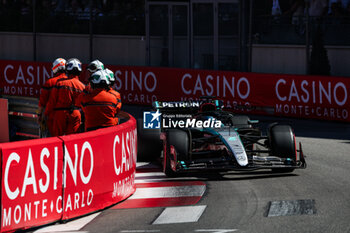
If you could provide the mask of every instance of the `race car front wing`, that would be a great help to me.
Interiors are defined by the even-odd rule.
[[[248,163],[243,166],[239,165],[231,156],[224,156],[212,158],[208,158],[196,159],[189,161],[178,161],[175,148],[171,146],[170,155],[168,155],[170,160],[171,168],[174,172],[185,172],[201,170],[233,171],[249,171],[263,169],[279,169],[283,172],[283,169],[305,169],[307,165],[305,159],[302,149],[301,143],[299,143],[299,148],[297,151],[297,156],[298,160],[294,161],[289,158],[282,158],[274,156],[260,156],[254,155],[248,157]]]

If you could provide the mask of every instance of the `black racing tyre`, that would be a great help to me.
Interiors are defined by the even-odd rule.
[[[170,153],[170,146],[173,146],[176,152],[177,158],[177,160],[187,160],[190,148],[190,141],[189,136],[187,131],[176,129],[168,129],[166,133],[166,150],[167,154],[165,159],[166,159],[165,163],[164,164],[164,170],[165,174],[169,177],[173,177],[177,174],[171,169],[169,156],[171,156]]]
[[[168,145],[173,145],[175,148],[177,155],[177,159],[180,160],[186,160],[188,159],[189,149],[190,145],[188,132],[184,130],[176,129],[169,129],[167,132],[167,141]]]
[[[137,147],[138,145],[137,152],[137,161],[153,161],[159,158],[161,154],[162,148],[162,142],[160,139],[160,129],[144,129],[143,126],[143,119],[137,119]]]
[[[269,130],[269,137],[272,154],[274,156],[293,159],[295,162],[296,155],[294,134],[291,127],[288,125],[273,125]]]
[[[231,118],[231,122],[234,127],[241,128],[251,128],[251,124],[249,123],[250,119],[248,116],[242,115],[233,115]]]
[[[292,129],[289,125],[276,125],[278,124],[271,126],[269,130],[269,139],[271,148],[271,152],[273,156],[275,156],[283,158],[288,158],[295,162],[296,158],[295,138]],[[277,169],[272,169],[273,172],[291,172],[295,169],[293,168],[280,168],[282,169],[275,168]]]

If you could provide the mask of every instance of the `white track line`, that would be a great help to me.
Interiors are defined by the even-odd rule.
[[[198,206],[174,207],[170,207],[165,209],[162,213],[153,223],[154,225],[161,224],[183,223],[196,222],[197,222],[203,213],[206,208],[206,206],[204,205],[200,205]]]
[[[238,231],[238,229],[197,229],[199,230],[195,230],[195,232],[204,232],[219,233],[225,233]]]
[[[162,172],[144,172],[140,173],[136,173],[135,176],[136,179],[140,177],[166,177],[164,173]]]
[[[160,230],[123,230],[119,232],[124,233],[147,233],[156,232],[160,232]]]
[[[71,232],[78,231],[81,229],[95,218],[101,213],[99,212],[76,220],[70,221],[64,224],[54,225],[42,228],[35,231],[34,233],[38,233],[57,232],[64,232],[66,233]]]
[[[204,185],[194,185],[190,186],[175,186],[165,187],[143,188],[137,188],[136,191],[129,199],[135,199],[154,198],[159,198],[180,197],[201,196],[202,196],[206,190],[206,186]]]

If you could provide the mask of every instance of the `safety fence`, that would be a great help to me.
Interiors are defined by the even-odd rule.
[[[305,45],[307,37],[308,35],[312,45],[314,37],[317,40],[321,40],[316,34],[317,30],[321,30],[322,34],[322,39],[324,45],[349,46],[350,20],[350,15],[338,16],[325,16],[319,17],[307,16],[302,14],[301,16],[284,15],[274,16],[269,15],[267,16],[254,16],[252,24],[252,42],[256,44],[268,44],[291,45]]]
[[[5,143],[0,144],[1,162],[1,232],[13,231],[20,229],[24,229],[73,218],[91,213],[100,210],[124,200],[136,190],[134,181],[136,168],[137,140],[136,120],[129,114],[123,113],[125,123],[116,126],[73,135],[64,136]]]

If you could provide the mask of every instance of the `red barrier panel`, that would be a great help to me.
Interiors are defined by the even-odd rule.
[[[52,63],[50,62],[33,62],[27,61],[5,60],[0,60],[0,77],[2,77],[0,80],[1,94],[8,95],[16,96],[35,97],[39,97],[40,93],[40,89],[48,78],[52,77],[52,69],[51,71]],[[85,82],[87,77],[87,71],[85,74],[85,68],[81,77],[81,81]]]
[[[126,67],[110,66],[116,75],[116,88],[122,94],[122,98],[123,103],[137,104],[150,104],[157,99],[161,101],[178,100],[189,100],[197,98],[201,96],[216,96],[224,100],[226,107],[238,112],[266,114],[306,118],[315,118],[329,120],[350,121],[350,104],[348,92],[350,88],[350,79],[341,77],[312,76],[298,75],[266,74],[220,71],[167,68],[143,67]]]
[[[134,178],[136,169],[136,151],[137,141],[136,122],[134,118],[118,126],[75,135],[61,137],[64,142],[65,165],[64,180],[65,185],[64,192],[64,210],[63,219],[67,219],[86,214],[104,208],[120,201],[131,195],[135,190]]]
[[[135,192],[136,188],[134,181],[136,171],[137,139],[136,120],[129,115],[130,120],[117,126],[84,133],[56,138],[49,138],[0,144],[1,162],[1,232],[11,231],[38,226],[64,219],[69,219],[100,210],[125,199]]]
[[[1,211],[1,232],[22,228],[26,228],[46,224],[61,219],[62,213],[62,181],[63,153],[62,151],[63,145],[62,141],[57,138],[48,138],[39,140],[32,140],[0,144],[2,163],[2,172]]]
[[[145,67],[111,66],[106,66],[115,72],[116,78],[116,88],[121,94],[123,103],[149,105],[155,100],[186,100],[196,98],[205,95],[217,96],[225,101],[225,105],[237,112],[253,113],[306,118],[314,118],[327,120],[350,121],[350,104],[348,92],[350,88],[350,79],[342,77],[271,74],[267,74],[189,69]],[[0,80],[5,94],[11,95],[38,96],[38,91],[30,91],[39,89],[46,74],[44,67],[51,63],[22,62],[10,61],[0,61],[0,74],[5,78]],[[81,79],[86,80],[86,73]]]

